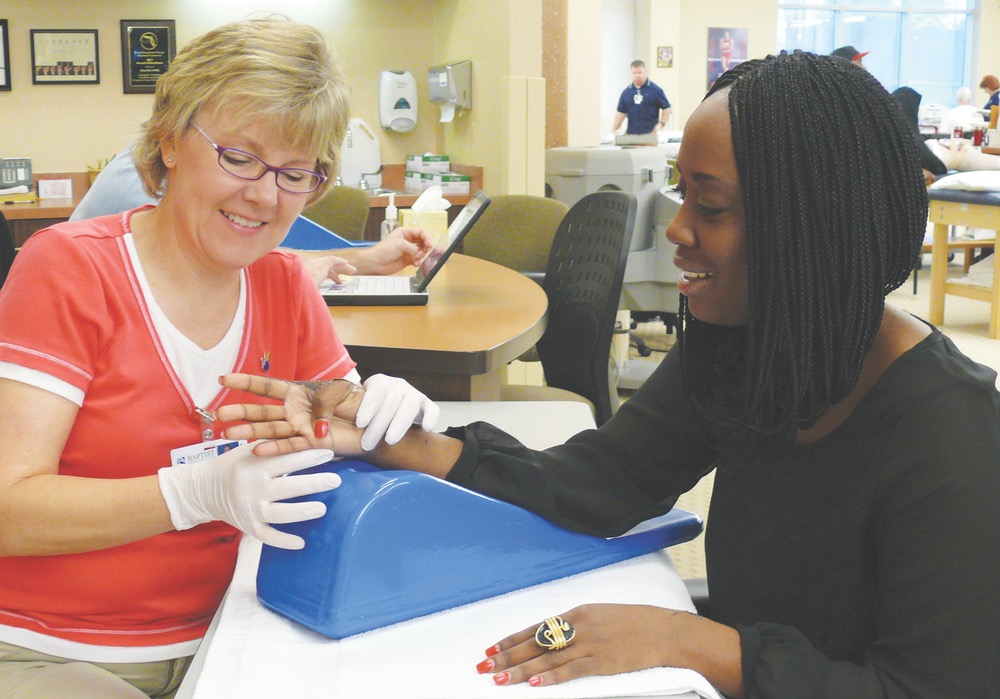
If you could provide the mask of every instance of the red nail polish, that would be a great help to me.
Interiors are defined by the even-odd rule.
[[[541,676],[533,676],[528,680],[529,686],[536,687],[541,685],[543,681]]]
[[[324,438],[328,435],[329,429],[329,424],[328,420],[320,419],[315,422],[314,427],[314,433],[316,437],[320,439]]]
[[[486,657],[492,657],[500,652],[500,647],[498,644],[488,648],[485,652]]]
[[[510,681],[511,677],[508,672],[500,672],[493,676],[493,679],[496,685],[505,685]]]
[[[484,674],[491,671],[494,666],[494,661],[488,658],[477,665],[476,668],[479,674]]]

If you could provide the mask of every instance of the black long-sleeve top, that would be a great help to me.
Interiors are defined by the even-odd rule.
[[[717,469],[706,535],[707,570],[714,619],[737,628],[741,640],[744,686],[748,697],[858,699],[892,697],[955,699],[1000,697],[1000,405],[993,371],[969,361],[944,335],[935,332],[892,364],[843,425],[817,443],[777,446],[748,459],[715,451],[694,423],[680,389],[681,371],[677,349],[671,351],[648,381],[602,428],[583,432],[562,446],[533,452],[487,423],[449,430],[466,442],[450,481],[526,507],[567,528],[604,536],[620,534],[639,522],[668,510],[678,496],[713,468]]]

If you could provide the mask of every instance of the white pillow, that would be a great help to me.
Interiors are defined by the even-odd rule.
[[[948,189],[974,191],[1000,191],[1000,170],[984,170],[961,172],[940,178],[930,185],[929,189]]]

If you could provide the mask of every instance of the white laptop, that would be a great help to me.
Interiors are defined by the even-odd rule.
[[[329,279],[319,287],[327,305],[425,305],[428,300],[427,287],[438,272],[489,204],[490,200],[480,189],[449,226],[446,238],[438,242],[425,258],[413,276],[355,276],[348,278],[341,284],[336,284]]]

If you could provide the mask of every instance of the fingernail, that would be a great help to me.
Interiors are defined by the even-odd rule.
[[[541,686],[542,682],[542,676],[533,676],[528,680],[528,684],[533,687]]]
[[[314,424],[314,433],[317,438],[321,439],[326,437],[329,432],[329,421],[325,419],[319,419]]]
[[[492,657],[500,652],[500,647],[497,643],[496,645],[492,646],[485,651],[485,655],[488,657]]]
[[[320,502],[313,502],[303,509],[303,515],[304,519],[317,519],[325,515],[327,510],[326,505]]]
[[[496,685],[505,685],[510,681],[511,677],[508,672],[500,672],[493,676],[493,680]]]
[[[479,674],[484,674],[493,670],[494,666],[494,661],[488,658],[478,664],[477,664],[476,668]]]

